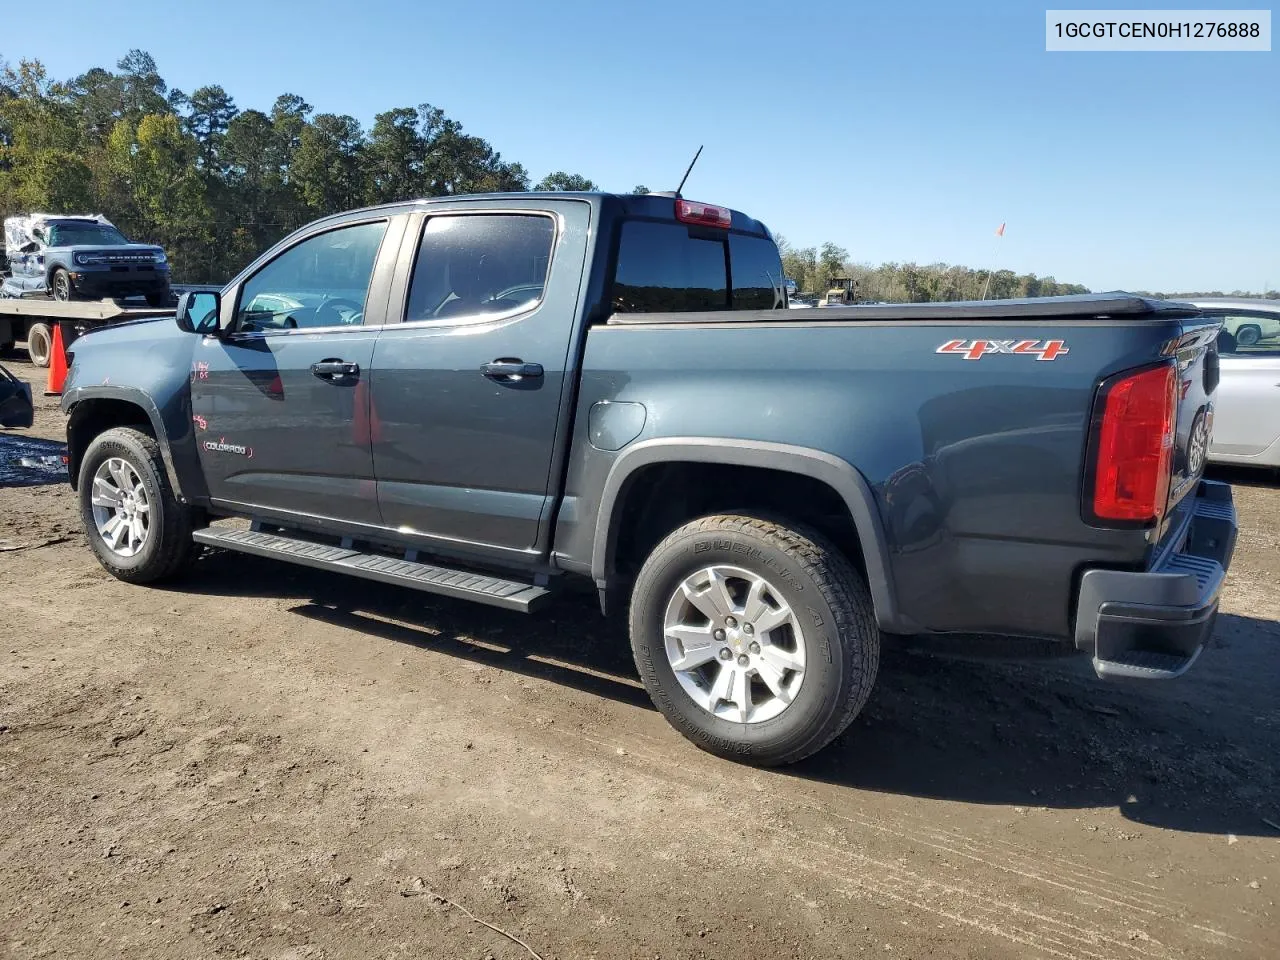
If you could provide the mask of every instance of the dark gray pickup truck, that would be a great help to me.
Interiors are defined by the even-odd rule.
[[[627,615],[638,672],[660,710],[700,747],[755,764],[785,764],[815,752],[846,728],[871,693],[883,633],[986,633],[1057,640],[1089,653],[1099,676],[1170,678],[1185,672],[1208,641],[1237,526],[1229,487],[1201,479],[1218,377],[1217,324],[1187,305],[1117,294],[1027,301],[788,310],[778,251],[766,227],[737,212],[668,195],[560,194],[441,198],[366,209],[320,220],[283,240],[217,294],[184,294],[175,321],[129,323],[80,338],[65,388],[71,478],[94,553],[114,576],[139,584],[174,577],[204,544],[530,612],[573,576],[594,579],[605,613]]]

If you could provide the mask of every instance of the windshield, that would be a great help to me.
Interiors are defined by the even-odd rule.
[[[53,223],[49,229],[49,245],[53,247],[64,247],[80,245],[124,245],[130,243],[114,226],[96,223]]]

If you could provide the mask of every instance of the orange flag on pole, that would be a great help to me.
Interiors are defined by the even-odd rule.
[[[995,235],[1001,237],[1003,236],[1005,231],[1006,223],[1002,223],[995,232]]]

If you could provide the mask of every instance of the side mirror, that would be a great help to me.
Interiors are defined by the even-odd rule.
[[[221,302],[220,294],[216,292],[184,292],[179,298],[175,320],[178,327],[185,332],[209,335],[218,334]]]

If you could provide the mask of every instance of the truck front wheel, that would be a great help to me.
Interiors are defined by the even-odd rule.
[[[879,634],[867,585],[838,548],[818,534],[748,515],[715,515],[690,522],[665,538],[648,556],[635,583],[630,612],[631,643],[639,673],[658,710],[687,738],[715,755],[764,766],[793,763],[821,749],[848,726],[869,697],[879,665]]]
[[[26,337],[29,358],[36,367],[47,367],[50,361],[52,336],[50,327],[46,324],[41,322],[35,322],[29,326]]]
[[[192,539],[193,511],[176,499],[166,474],[159,446],[153,438],[133,428],[119,427],[105,431],[90,443],[81,461],[77,487],[84,528],[91,547],[102,566],[116,578],[131,583],[150,583],[172,578],[184,568],[197,551]]]
[[[66,302],[75,299],[75,292],[69,274],[63,268],[56,268],[50,278],[50,292],[54,300]]]

